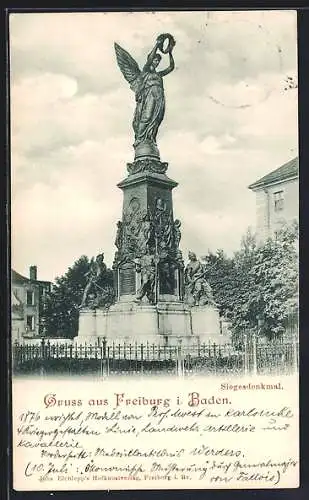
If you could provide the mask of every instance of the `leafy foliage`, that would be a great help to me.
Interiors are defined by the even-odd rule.
[[[259,333],[269,338],[280,336],[284,331],[287,323],[289,312],[297,308],[298,275],[298,260],[297,249],[298,225],[294,222],[292,225],[283,227],[275,239],[268,239],[264,244],[258,244],[250,229],[242,240],[240,250],[229,259],[221,249],[215,254],[210,254],[204,258],[208,266],[208,280],[213,289],[214,296],[219,306],[221,314],[230,321],[234,338],[237,339],[244,330],[250,331],[257,328],[258,320],[260,320]]]
[[[233,282],[235,273],[234,270],[235,265],[233,259],[229,258],[225,255],[224,251],[220,249],[215,253],[210,253],[206,256],[203,259],[207,269],[207,273],[206,277],[212,289],[215,300],[220,310],[220,314],[226,317],[226,319],[231,319],[232,315],[232,310],[233,296],[235,287]]]

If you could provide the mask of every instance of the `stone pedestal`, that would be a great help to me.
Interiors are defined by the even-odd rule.
[[[106,330],[106,339],[109,341],[133,343],[137,342],[140,343],[158,343],[158,322],[156,306],[148,304],[136,304],[133,302],[120,302],[111,307],[107,315]]]
[[[181,302],[171,301],[167,301],[163,302],[159,302],[157,306],[158,316],[158,332],[165,344],[173,344],[172,339],[177,338],[182,338],[192,336],[190,316],[190,312],[187,306]]]
[[[161,302],[156,305],[152,305],[145,302],[139,303],[123,300],[118,302],[107,311],[99,309],[95,311],[83,310],[80,313],[78,337],[74,340],[79,343],[96,343],[105,339],[109,342],[122,343],[144,343],[148,342],[163,345],[174,345],[179,338],[192,337],[190,315],[188,308],[182,303],[173,301],[169,302]]]
[[[98,309],[91,314],[86,309],[80,312],[78,336],[74,339],[78,343],[98,343],[105,339],[110,343],[136,343],[159,343],[158,332],[158,320],[157,307],[149,304],[136,304],[133,302],[126,302],[122,301],[115,304],[107,311]],[[95,330],[93,329],[95,324]]]
[[[166,175],[167,163],[149,157],[140,159],[128,165],[129,175],[117,185],[123,192],[123,201],[122,220],[118,220],[117,227],[116,243],[117,249],[113,265],[115,287],[118,302],[137,294],[149,274],[153,273],[153,282],[151,294],[155,296],[150,302],[158,303],[160,294],[176,295],[179,301],[182,296],[183,262],[181,252],[179,248],[180,234],[180,221],[174,220],[172,196],[172,191],[178,184]]]
[[[207,342],[222,343],[223,339],[220,330],[219,312],[217,308],[210,306],[189,307],[182,302],[174,300],[166,300],[154,305],[145,302],[139,303],[122,300],[113,305],[108,311],[100,309],[94,311],[85,309],[80,312],[78,337],[74,338],[76,342],[94,344],[105,340],[109,343],[147,343],[159,345],[179,345],[179,341],[184,346]]]
[[[193,334],[198,337],[201,343],[206,342],[220,342],[220,325],[219,312],[217,308],[209,305],[203,306],[195,306],[191,308],[191,325]]]
[[[77,339],[78,339],[78,343],[96,344],[98,341],[98,333],[97,320],[98,310],[86,309],[80,310],[79,321],[79,331]]]

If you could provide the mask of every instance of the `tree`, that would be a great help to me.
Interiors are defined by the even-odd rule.
[[[233,280],[234,272],[234,263],[233,259],[227,257],[222,249],[218,249],[216,253],[209,252],[209,254],[202,259],[206,267],[206,278],[212,289],[215,301],[217,304],[221,315],[227,319],[231,318],[233,300],[234,288]]]
[[[239,294],[235,289],[235,304],[232,324],[236,338],[242,330],[253,330],[257,328],[258,318],[262,320],[262,327],[258,333],[270,339],[278,337],[284,332],[290,310],[297,305],[298,263],[297,248],[295,244],[297,237],[297,224],[293,223],[292,225],[283,227],[277,234],[276,238],[270,238],[265,242],[256,246],[252,244],[250,250],[243,248],[235,257],[238,262],[238,268],[242,277],[238,284]]]
[[[234,339],[238,339],[241,334],[256,325],[256,318],[260,311],[259,306],[252,299],[255,292],[255,278],[252,269],[255,263],[257,245],[256,236],[249,227],[241,241],[240,250],[234,253],[234,266],[232,304],[232,310],[231,321]]]
[[[255,281],[255,288],[251,298],[251,302],[256,305],[257,312],[263,317],[263,328],[262,333],[270,339],[276,337],[284,332],[290,311],[297,308],[298,298],[298,253],[296,244],[298,239],[298,227],[297,223],[293,223],[289,226],[284,226],[277,234],[275,239],[270,238],[262,245],[257,248],[254,264],[252,268],[251,273]]]
[[[252,289],[253,281],[249,275],[249,272],[253,265],[255,256],[256,244],[255,236],[249,228],[247,232],[242,238],[241,243],[240,250],[234,254],[231,258],[227,257],[222,249],[218,250],[215,254],[210,253],[203,259],[206,263],[207,271],[207,278],[213,290],[215,301],[217,302],[219,309],[221,315],[230,322],[236,335],[245,328],[249,328],[250,324],[248,320],[249,311],[248,308],[248,295]]]
[[[230,321],[235,342],[245,332],[256,331],[258,318],[263,319],[263,324],[258,333],[270,339],[281,335],[285,331],[289,313],[297,307],[298,273],[298,255],[297,250],[298,224],[295,222],[290,225],[283,226],[274,239],[269,239],[264,243],[258,245],[254,235],[250,229],[242,239],[239,251],[235,252],[232,258],[227,258],[222,250],[218,250],[215,255],[210,253],[203,259],[207,262],[208,270],[208,279],[213,289],[214,296],[219,305],[220,313]]]
[[[78,331],[79,307],[81,303],[84,290],[87,283],[87,275],[93,263],[93,259],[88,260],[88,257],[83,255],[73,264],[63,276],[57,277],[50,293],[46,298],[44,310],[44,316],[46,332],[46,336],[53,337],[59,337],[72,338],[77,335]],[[106,277],[107,284],[113,287],[113,276],[111,270],[107,270]]]

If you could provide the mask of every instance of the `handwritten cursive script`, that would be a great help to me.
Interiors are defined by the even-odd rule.
[[[255,398],[254,406],[244,391],[233,391],[233,399],[220,397],[220,384],[211,394],[200,386],[181,392],[162,394],[152,392],[111,390],[105,385],[103,394],[70,394],[70,400],[55,392],[46,393],[28,408],[21,407],[14,420],[14,440],[15,452],[23,466],[19,473],[23,478],[24,484],[38,485],[38,489],[95,489],[117,488],[118,483],[125,490],[128,485],[139,484],[138,488],[174,487],[209,488],[261,488],[284,487],[291,477],[297,477],[299,464],[295,449],[287,447],[286,443],[292,443],[297,429],[297,416],[283,389],[277,392],[283,396],[276,401],[269,396],[265,405],[262,397]]]

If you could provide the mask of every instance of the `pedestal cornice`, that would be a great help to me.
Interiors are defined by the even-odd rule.
[[[122,181],[116,185],[121,189],[131,186],[138,185],[144,183],[151,185],[163,186],[169,189],[173,189],[179,184],[164,174],[151,173],[147,172],[141,172],[143,173],[133,174],[130,175]]]

